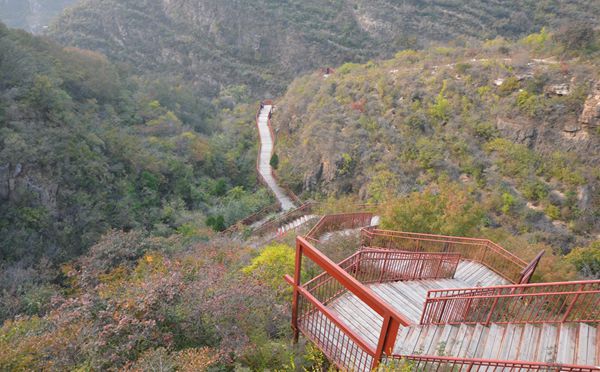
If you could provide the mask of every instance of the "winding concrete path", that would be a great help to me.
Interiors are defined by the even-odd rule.
[[[268,116],[272,109],[272,105],[265,105],[259,113],[258,124],[259,133],[261,144],[261,150],[259,156],[259,173],[272,191],[281,205],[282,210],[285,211],[295,208],[293,201],[287,196],[285,192],[277,183],[273,176],[272,169],[270,163],[271,155],[273,151],[273,137],[272,139],[268,123]]]

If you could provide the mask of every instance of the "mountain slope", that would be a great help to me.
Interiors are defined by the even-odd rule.
[[[270,200],[263,192],[255,193],[256,180],[255,162],[256,145],[252,123],[255,105],[241,105],[234,111],[228,110],[218,117],[219,126],[209,129],[211,125],[192,115],[197,125],[193,126],[183,121],[188,93],[184,88],[167,89],[157,85],[147,86],[139,80],[127,76],[101,54],[74,48],[65,48],[46,39],[32,36],[24,32],[11,30],[0,24],[0,235],[0,263],[24,260],[29,263],[44,257],[60,263],[83,252],[110,228],[143,228],[165,232],[197,219],[195,226],[202,226],[202,215],[184,217],[190,210],[224,215],[225,223],[231,224]],[[173,110],[161,105],[163,94]],[[235,193],[227,194],[234,187]]]
[[[398,50],[456,38],[492,38],[499,34],[509,37],[522,35],[545,26],[555,27],[578,20],[594,25],[599,22],[593,15],[600,12],[600,5],[595,2],[581,1],[567,3],[556,1],[528,1],[516,3],[497,1],[406,1],[401,4],[391,0],[279,1],[186,0],[106,1],[100,2],[87,0],[62,17],[52,32],[53,36],[65,44],[101,51],[114,60],[130,64],[142,72],[177,73],[202,86],[206,94],[214,94],[221,86],[244,84],[267,96],[282,91],[285,84],[299,73],[321,67],[391,55]]]
[[[518,44],[497,40],[464,48],[440,48],[401,52],[393,59],[376,63],[341,65],[333,75],[312,74],[294,81],[283,98],[278,101],[274,122],[278,132],[277,154],[280,160],[279,176],[298,192],[326,195],[352,194],[382,202],[393,196],[401,196],[451,181],[461,184],[486,208],[488,224],[545,235],[556,247],[567,248],[575,237],[593,236],[599,232],[600,188],[600,139],[596,82],[600,77],[600,67],[594,49],[579,55],[569,54],[546,33],[530,35]],[[589,121],[584,111],[594,117]]]

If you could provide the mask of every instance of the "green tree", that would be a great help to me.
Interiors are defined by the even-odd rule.
[[[596,39],[596,33],[592,25],[587,22],[575,22],[561,28],[555,33],[554,38],[557,41],[567,50],[576,51],[589,49],[594,46]]]
[[[270,166],[275,169],[277,169],[279,165],[279,158],[277,154],[275,153],[272,154],[270,161]]]

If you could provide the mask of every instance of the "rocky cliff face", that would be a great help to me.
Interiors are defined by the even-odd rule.
[[[13,164],[9,164],[0,165],[0,201],[10,203],[19,203],[23,197],[33,198],[36,200],[30,200],[30,202],[36,205],[42,205],[49,211],[56,212],[57,206],[58,185],[42,176],[40,172],[33,170],[28,170],[22,163]]]
[[[599,3],[580,0],[570,4],[557,3],[543,6],[532,0],[522,2],[456,1],[450,3],[428,0],[393,1],[389,0],[341,0],[335,1],[309,0],[296,1],[174,0],[148,0],[142,3],[134,0],[110,0],[102,1],[84,0],[77,8],[63,16],[51,34],[65,44],[101,51],[116,60],[125,62],[143,72],[183,74],[191,82],[205,86],[208,94],[230,84],[242,84],[254,88],[260,98],[282,92],[286,84],[298,74],[321,67],[337,65],[348,61],[363,62],[369,59],[389,56],[399,50],[457,38],[493,38],[499,35],[515,37],[547,25],[553,26],[567,21],[584,19],[595,25],[598,21],[592,14],[600,13]]]

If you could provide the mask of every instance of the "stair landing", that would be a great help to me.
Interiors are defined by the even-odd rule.
[[[600,365],[600,354],[597,340],[600,335],[597,326],[583,323],[543,324],[492,324],[487,326],[481,324],[473,325],[430,325],[424,326],[416,325],[402,328],[399,332],[393,354],[402,355],[423,355],[500,360],[510,360],[567,364],[583,366]]]
[[[370,289],[395,308],[414,324],[400,329],[394,349],[394,354],[403,355],[423,355],[544,362],[583,365],[587,366],[600,365],[600,350],[598,350],[600,333],[595,326],[582,323],[564,324],[529,324],[451,325],[419,325],[422,310],[428,290],[492,286],[510,284],[505,279],[481,264],[469,261],[460,261],[454,279],[406,281],[369,285]],[[353,294],[346,294],[328,305],[341,320],[373,346],[377,345],[382,325],[382,318]]]

